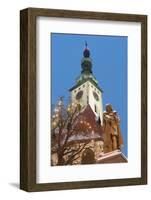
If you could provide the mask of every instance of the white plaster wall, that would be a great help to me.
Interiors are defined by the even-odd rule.
[[[72,102],[76,102],[81,103],[79,104],[83,107],[87,106],[87,97],[88,95],[89,103],[89,104],[91,107],[96,116],[100,116],[101,122],[103,122],[103,108],[102,97],[102,93],[89,81],[88,81],[84,83],[75,89],[71,91],[71,100]],[[82,99],[76,100],[76,96],[79,91],[83,90],[81,91],[83,91],[83,96],[80,98]],[[97,102],[93,95],[93,91],[95,91],[98,95],[99,99]],[[96,114],[94,105],[96,105],[97,109],[97,113]]]
[[[100,91],[96,88],[95,87],[90,81],[89,84],[89,103],[92,109],[96,115],[97,117],[99,114],[101,121],[102,123],[103,121],[103,106],[102,95]],[[98,94],[99,98],[99,101],[96,101],[93,95],[93,91],[94,91]],[[96,114],[94,106],[95,104],[97,108],[97,114]]]
[[[73,103],[74,101],[80,103],[82,107],[86,105],[87,103],[87,95],[88,87],[87,83],[84,83],[75,89],[71,91],[71,99]],[[82,95],[81,99],[77,100],[76,97],[77,93],[82,90],[83,91],[83,95]]]

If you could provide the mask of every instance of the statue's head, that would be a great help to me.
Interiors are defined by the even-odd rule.
[[[110,113],[111,112],[113,111],[112,106],[111,104],[107,104],[106,107],[106,112]]]

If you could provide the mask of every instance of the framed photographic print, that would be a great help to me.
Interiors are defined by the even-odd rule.
[[[26,191],[37,191],[86,188],[133,185],[147,184],[147,15],[109,13],[81,11],[28,8],[20,11],[20,131],[20,188]]]

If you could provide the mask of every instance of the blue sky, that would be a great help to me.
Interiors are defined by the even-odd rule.
[[[125,36],[114,36],[96,35],[68,34],[52,33],[50,37],[51,41],[51,56],[52,60],[51,62],[52,84],[51,92],[52,96],[52,104],[56,104],[57,101],[60,96],[64,96],[66,102],[68,101],[70,94],[68,90],[75,84],[75,79],[80,75],[81,71],[81,60],[83,56],[83,51],[85,47],[85,41],[87,41],[89,50],[90,50],[93,65],[92,69],[95,76],[98,81],[100,86],[104,92],[103,93],[103,105],[105,111],[105,104],[112,103],[113,109],[117,111],[120,117],[121,121],[121,130],[124,141],[124,145],[123,152],[127,157],[127,52],[128,38]]]

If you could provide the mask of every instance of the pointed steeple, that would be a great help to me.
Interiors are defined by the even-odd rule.
[[[99,87],[98,82],[94,75],[93,76],[92,67],[92,61],[90,55],[90,50],[88,49],[88,45],[86,41],[85,42],[85,47],[83,51],[83,57],[81,61],[81,68],[82,68],[80,76],[77,77],[76,81],[76,85],[69,89],[71,90],[68,91],[71,91],[76,88],[80,85],[87,81],[90,81],[98,90],[102,92],[102,89]]]
[[[84,74],[82,73],[87,74],[92,74],[92,61],[90,57],[90,51],[87,46],[88,46],[87,42],[85,40],[85,48],[83,52],[83,57],[81,61],[81,66],[82,70],[81,73]]]

